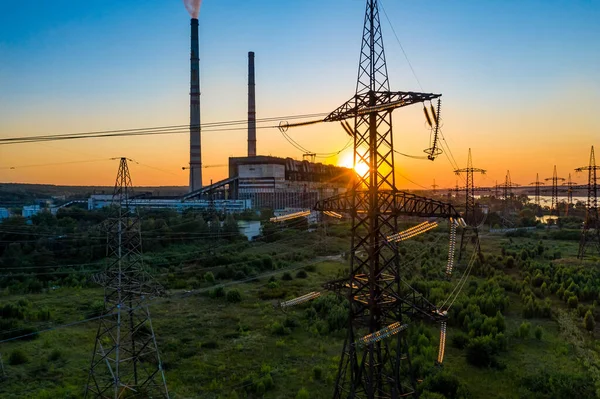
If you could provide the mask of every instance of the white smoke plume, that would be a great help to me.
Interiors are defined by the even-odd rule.
[[[202,0],[183,0],[185,6],[187,10],[192,18],[198,18],[199,13]]]

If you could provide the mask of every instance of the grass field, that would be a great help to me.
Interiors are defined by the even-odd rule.
[[[277,299],[262,299],[275,289],[288,299],[313,291],[320,291],[323,283],[340,276],[346,266],[341,257],[329,256],[288,262],[284,269],[274,271],[276,283],[270,285],[267,276],[251,282],[240,282],[224,287],[226,291],[236,288],[242,295],[241,303],[229,303],[225,297],[213,298],[207,293],[215,286],[205,282],[185,296],[186,288],[171,290],[169,298],[161,298],[149,305],[170,392],[172,398],[295,398],[299,390],[306,389],[311,398],[328,398],[332,396],[334,382],[345,335],[344,330],[322,334],[303,320],[304,307],[293,309],[286,313],[275,307]],[[527,319],[533,329],[540,325],[543,330],[542,338],[537,340],[532,333],[528,338],[517,337],[517,332],[523,322],[521,297],[508,291],[509,307],[504,313],[508,347],[497,356],[502,367],[479,368],[470,365],[463,350],[456,349],[450,343],[458,329],[450,328],[443,369],[459,378],[473,398],[506,398],[549,397],[539,393],[533,396],[523,383],[523,379],[536,376],[545,371],[567,374],[588,372],[580,356],[581,350],[563,334],[556,319]],[[0,398],[81,398],[86,381],[97,325],[96,320],[42,333],[35,339],[0,343],[5,376],[0,384]],[[2,303],[14,303],[26,298],[29,307],[51,309],[52,322],[36,322],[39,329],[84,320],[93,304],[104,299],[101,289],[82,289],[63,288],[33,295],[5,295],[1,297]],[[254,255],[267,254],[274,256],[294,248],[306,251],[321,239],[318,233],[304,233],[301,237],[282,242],[252,246],[244,250]],[[503,245],[527,245],[539,242],[537,238],[509,238],[502,236],[485,236],[482,240],[482,248],[485,254],[500,254]],[[545,240],[545,245],[560,251],[563,259],[573,257],[576,252],[576,242]],[[26,355],[26,362],[18,365],[9,365],[9,357],[18,349]],[[311,264],[306,278],[295,277],[299,268]],[[589,334],[581,345],[597,353]],[[520,270],[512,269],[509,274],[516,279],[522,278]],[[293,280],[282,280],[283,272],[289,269]],[[345,246],[345,241],[341,239],[330,244],[336,248]],[[276,328],[276,324],[292,326],[283,333]],[[187,279],[196,277],[192,269],[184,272]],[[430,326],[432,334],[437,339],[439,332],[436,326]],[[565,307],[563,302],[556,300],[556,307]],[[484,281],[482,277],[470,277],[474,281]]]

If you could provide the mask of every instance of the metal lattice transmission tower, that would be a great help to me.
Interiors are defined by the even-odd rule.
[[[111,214],[106,223],[108,264],[103,276],[99,279],[104,287],[104,314],[100,321],[96,337],[85,394],[87,398],[116,398],[131,397],[164,398],[169,397],[155,336],[147,304],[147,300],[159,295],[160,289],[145,272],[142,261],[142,245],[139,216],[130,203],[133,196],[132,184],[126,158],[121,158],[110,209]]]
[[[433,190],[432,191],[433,194],[435,195],[437,191],[437,187],[438,187],[440,186],[436,184],[435,179],[433,179],[433,184],[431,186]]]
[[[485,174],[486,170],[479,168],[473,168],[471,150],[469,147],[467,166],[468,167],[454,170],[455,174],[460,175],[460,173],[466,173],[465,200],[465,210],[464,219],[469,226],[475,226],[477,223],[475,216],[475,195],[474,174],[477,173]]]
[[[565,209],[565,216],[568,216],[569,210],[569,209],[573,204],[573,187],[578,185],[577,184],[577,183],[572,181],[571,174],[570,172],[567,180],[563,185],[567,186],[567,201]]]
[[[536,206],[537,207],[536,212],[539,216],[541,213],[540,189],[540,186],[546,184],[544,183],[539,181],[539,173],[536,173],[536,181],[529,184],[531,184],[535,186],[535,191],[534,202]]]
[[[594,148],[592,145],[591,149],[589,165],[588,166],[575,169],[578,172],[588,171],[588,195],[586,215],[582,230],[578,255],[580,259],[584,257],[588,246],[592,245],[596,247],[596,251],[600,254],[600,222],[597,195],[598,197],[597,171],[600,170],[600,166],[597,166],[595,160]]]
[[[354,96],[327,116],[323,121],[332,122],[354,119],[354,128],[349,130],[354,139],[354,165],[365,163],[368,167],[367,173],[357,176],[350,191],[318,202],[315,210],[350,214],[352,219],[352,234],[350,254],[350,276],[342,282],[331,282],[325,288],[344,291],[350,305],[348,331],[339,365],[333,398],[369,399],[398,398],[416,394],[416,380],[411,370],[405,331],[409,317],[419,314],[439,322],[446,317],[425,306],[422,296],[417,297],[414,291],[407,292],[400,276],[400,258],[397,243],[387,240],[389,236],[398,232],[398,216],[405,215],[428,217],[461,218],[452,206],[435,200],[398,191],[395,186],[392,126],[392,113],[394,109],[433,100],[441,94],[390,91],[377,0],[367,0],[356,91]],[[368,334],[372,337],[391,325],[400,327],[380,337],[386,339],[360,340]],[[434,120],[439,124],[440,116],[435,115]]]
[[[554,165],[553,177],[544,179],[547,181],[551,181],[552,187],[552,195],[551,208],[550,215],[560,216],[558,197],[558,181],[564,181],[567,179],[557,176],[557,172],[556,165]]]
[[[475,242],[478,236],[477,226],[479,221],[478,221],[476,216],[475,193],[474,174],[477,173],[485,174],[486,170],[479,168],[473,168],[471,150],[470,147],[468,153],[467,168],[457,169],[454,171],[456,175],[460,175],[460,173],[466,173],[465,200],[465,212],[463,217],[472,232],[472,241]],[[461,236],[461,240],[458,258],[460,261],[465,250],[468,239],[464,239],[467,233],[467,229],[463,229]]]
[[[508,227],[514,223],[511,219],[511,213],[513,206],[512,202],[514,197],[512,189],[514,187],[518,187],[518,184],[512,183],[509,169],[507,171],[504,183],[500,185],[496,185],[496,189],[501,188],[502,190],[502,201],[503,205],[502,210],[502,215],[503,225]]]

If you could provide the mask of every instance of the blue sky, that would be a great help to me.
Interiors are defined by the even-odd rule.
[[[533,181],[536,171],[551,176],[553,163],[566,172],[586,161],[588,150],[600,133],[596,104],[600,99],[600,2],[582,1],[381,1],[425,91],[443,92],[444,132],[460,165],[466,162],[467,147],[472,147],[475,162],[490,170],[490,179],[502,178],[507,168],[514,167],[513,180]],[[181,1],[58,0],[54,1],[4,2],[0,19],[0,131],[1,137],[181,124],[188,122],[189,48],[189,17]],[[364,0],[276,1],[204,0],[200,13],[202,119],[206,122],[246,118],[246,52],[256,51],[258,117],[331,111],[354,93],[364,8]],[[187,163],[187,139],[184,135],[146,139],[116,139],[0,147],[0,166],[127,156],[166,171],[139,169],[137,184],[186,184],[187,178],[179,169]],[[116,167],[113,163],[66,168],[0,170],[0,181],[16,181],[85,184],[111,184]],[[420,90],[383,13],[381,19],[392,90]],[[415,154],[429,145],[419,108],[394,113],[397,148]],[[245,132],[203,136],[204,164],[223,164],[230,155],[243,155],[246,147]],[[291,133],[305,146],[316,152],[333,152],[345,145],[346,136],[338,126],[319,125]],[[448,161],[442,157],[435,164],[399,159],[404,174],[423,183],[435,175],[438,183],[454,184]],[[301,157],[274,129],[259,131],[258,153]],[[223,178],[227,169],[206,169],[205,180]]]

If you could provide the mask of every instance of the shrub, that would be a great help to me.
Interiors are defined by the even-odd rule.
[[[541,340],[543,335],[543,330],[541,326],[537,326],[535,329],[534,333],[535,337],[537,340]]]
[[[308,390],[304,389],[306,388],[301,388],[298,392],[295,398],[296,399],[309,399],[310,397]]]
[[[316,365],[313,369],[313,375],[315,380],[321,380],[322,376],[322,372],[323,372],[321,367],[317,366]]]
[[[590,310],[588,310],[585,315],[583,323],[584,328],[590,332],[594,330],[595,326],[595,322],[593,314]]]
[[[217,298],[224,297],[226,294],[224,288],[221,286],[220,286],[210,290],[209,295],[212,299]]]
[[[8,363],[11,365],[20,365],[28,362],[28,358],[26,354],[22,350],[16,349],[9,356]]]
[[[530,327],[531,327],[530,323],[526,322],[523,322],[520,326],[518,330],[518,336],[523,339],[525,339],[529,337],[530,331]]]
[[[471,340],[467,346],[466,358],[469,363],[475,366],[480,367],[487,367],[493,365],[495,362],[494,356],[494,351],[492,345],[490,336],[480,336],[482,337],[477,337]]]
[[[90,318],[97,317],[103,314],[104,310],[104,302],[100,300],[96,300],[91,304],[87,313],[86,312],[87,318]]]
[[[568,306],[573,309],[577,307],[578,305],[578,300],[577,296],[573,295],[569,297],[567,301]]]
[[[56,361],[60,360],[63,356],[61,351],[58,349],[53,349],[49,355],[48,358],[49,361]]]
[[[469,341],[469,337],[465,333],[459,332],[453,336],[451,341],[453,346],[458,349],[463,349],[468,345]]]
[[[304,270],[300,270],[296,273],[296,277],[299,278],[307,278],[308,276],[307,272]]]
[[[232,303],[236,303],[241,302],[241,296],[240,292],[236,289],[231,289],[233,290],[228,291],[226,297],[227,301]]]
[[[215,278],[213,273],[212,272],[208,272],[204,274],[204,280],[209,283],[211,283],[211,284],[215,282]]]
[[[271,332],[276,335],[287,335],[291,333],[291,330],[280,323],[276,321],[272,324],[271,328]]]
[[[289,281],[293,279],[292,275],[288,272],[285,272],[282,276],[282,280]]]

